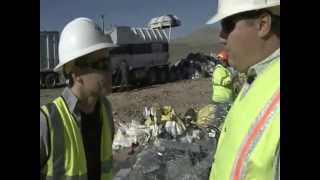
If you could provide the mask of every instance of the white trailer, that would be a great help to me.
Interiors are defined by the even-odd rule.
[[[107,37],[111,38],[112,42],[119,46],[110,52],[113,72],[113,85],[122,87],[137,84],[142,84],[146,83],[150,84],[166,82],[168,78],[169,61],[168,63],[169,55],[168,48],[169,50],[168,38],[164,30],[145,28],[139,28],[124,26],[118,26],[120,27],[115,27],[106,33]]]

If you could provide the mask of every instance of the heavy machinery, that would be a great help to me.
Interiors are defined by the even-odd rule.
[[[110,56],[112,65],[113,87],[125,87],[148,84],[163,83],[168,80],[169,62],[168,63],[169,56],[168,47],[169,49],[168,38],[164,30],[147,28],[139,28],[124,26],[117,26],[119,27],[114,27],[105,32],[106,37],[111,39],[113,43],[119,46],[110,51]],[[59,63],[58,54],[59,32],[55,31],[42,31],[40,34],[40,87],[51,88],[65,82],[65,80],[62,73],[53,72],[53,68]]]
[[[176,27],[181,26],[181,22],[177,16],[176,15],[168,14],[169,15],[165,15],[157,17],[152,18],[147,24],[148,28],[155,29],[169,29],[169,42],[171,39],[171,30]]]
[[[117,26],[119,27],[114,27],[105,32],[106,36],[111,39],[114,44],[119,46],[110,51],[113,74],[113,87],[127,87],[131,85],[151,84],[167,82],[168,76],[169,64],[168,60],[169,58],[168,47],[168,38],[164,30],[147,28],[139,28],[124,26]]]
[[[63,82],[63,77],[61,73],[53,72],[53,68],[59,63],[58,54],[59,32],[55,31],[40,31],[40,88],[51,88],[56,87],[59,83]]]
[[[158,16],[160,17],[155,17],[150,20],[148,24],[148,27],[154,29],[163,29],[172,27],[176,27],[181,25],[181,21],[179,19],[176,15],[168,14],[169,15]]]

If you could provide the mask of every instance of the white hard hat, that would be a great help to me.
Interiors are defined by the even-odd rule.
[[[276,15],[280,16],[280,0],[219,0],[218,3],[218,7],[217,12],[212,18],[208,20],[206,24],[212,24],[232,15],[243,12],[268,8],[270,11]]]
[[[85,18],[76,18],[67,24],[64,28],[61,34],[59,44],[59,63],[54,69],[54,71],[58,71],[62,70],[63,65],[76,59],[80,57],[96,51],[108,48],[116,47],[116,45],[112,44],[112,41],[106,37],[106,36],[98,26],[91,19]]]

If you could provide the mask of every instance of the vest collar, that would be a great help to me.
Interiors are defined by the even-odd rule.
[[[280,56],[280,48],[279,48],[272,53],[272,54],[262,61],[254,65],[249,68],[246,74],[247,76],[247,83],[250,84],[251,84],[256,77],[258,75],[262,73],[266,68],[267,67],[276,59]]]

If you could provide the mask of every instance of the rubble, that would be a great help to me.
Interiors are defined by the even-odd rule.
[[[213,129],[220,128],[225,118],[227,112],[231,105],[230,103],[217,103],[215,104],[210,104],[206,106],[205,106],[199,110],[196,123],[198,127],[202,128],[206,128]]]
[[[202,77],[210,77],[212,73],[214,67],[217,63],[218,60],[212,56],[210,56],[200,53],[191,53],[187,55],[187,57],[180,60],[174,64],[170,67],[170,73],[169,77],[170,81],[180,80],[187,79],[198,79]]]
[[[125,169],[120,169],[117,174],[113,177],[113,180],[125,180],[126,176],[127,177],[131,170],[132,169],[129,168]]]
[[[160,146],[155,146],[147,147],[137,155],[137,159],[135,163],[130,170],[125,169],[118,172],[116,176],[118,179],[119,175],[118,174],[126,174],[125,176],[121,176],[122,180],[134,180],[132,179],[147,180],[161,179],[170,180],[181,180],[185,179],[206,180],[208,179],[210,170],[212,163],[212,159],[214,150],[216,146],[216,142],[215,139],[206,139],[196,142],[192,144],[188,144],[177,142],[170,140],[160,139]],[[191,148],[194,146],[195,148]]]
[[[158,147],[162,148],[161,151],[165,151],[169,149],[169,150],[172,149],[183,151],[186,151],[194,153],[200,153],[200,145],[187,143],[176,142],[174,141],[164,139],[160,139],[156,141],[155,140],[154,144],[157,148]]]
[[[142,121],[132,121],[130,125],[126,126],[122,125],[117,132],[124,132],[123,128],[127,127],[126,135],[132,135],[135,137],[121,136],[124,138],[133,139],[122,148],[131,146],[133,152],[128,154],[132,156],[127,167],[118,171],[115,176],[116,180],[134,180],[132,179],[147,180],[161,179],[168,180],[182,180],[186,179],[199,180],[208,180],[210,170],[212,163],[212,159],[217,143],[217,133],[215,129],[208,130],[207,128],[198,128],[195,122],[199,116],[196,111],[189,108],[183,117],[178,116],[171,106],[154,106],[150,107],[145,107],[143,112],[144,118]],[[141,145],[139,151],[134,152],[132,144],[133,142]],[[172,131],[180,125],[184,127],[183,131],[179,133]],[[175,124],[174,129],[168,130],[168,125]],[[120,145],[119,141],[126,141],[115,138],[116,144]],[[118,147],[112,146],[117,149]]]
[[[173,82],[172,81],[188,79],[196,79],[208,77],[211,77],[212,75],[213,70],[215,66],[218,62],[219,60],[217,59],[215,54],[207,55],[206,55],[202,53],[189,53],[186,58],[183,58],[171,66],[169,72],[169,81]],[[232,69],[233,77],[233,88],[235,95],[238,94],[246,80],[246,76],[245,73],[240,73],[236,71],[237,70],[230,68]]]

